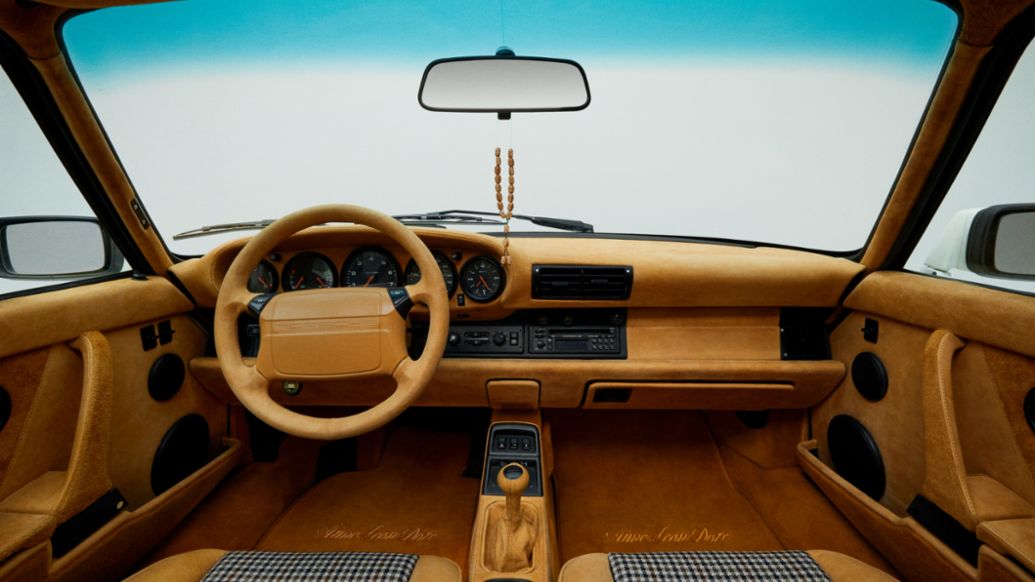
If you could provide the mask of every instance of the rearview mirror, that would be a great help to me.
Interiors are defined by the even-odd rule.
[[[495,112],[505,119],[513,112],[537,112],[576,111],[586,108],[591,99],[584,69],[573,60],[538,57],[520,57],[505,53],[495,56],[485,56],[450,58],[432,61],[425,69],[418,95],[419,104],[427,110],[445,112]]]
[[[116,246],[105,233],[94,217],[70,217],[30,216],[0,219],[0,278],[17,279],[72,279],[89,278],[121,272],[125,260]]]

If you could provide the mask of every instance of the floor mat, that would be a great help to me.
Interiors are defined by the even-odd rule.
[[[558,535],[562,561],[590,552],[622,551],[777,550],[783,546],[746,499],[737,492],[729,480],[717,448],[701,416],[695,412],[601,412],[580,411],[551,413]]]
[[[255,548],[262,550],[299,551],[380,551],[438,555],[452,559],[466,569],[467,554],[479,491],[479,479],[460,476],[466,464],[470,439],[464,435],[401,428],[394,431],[389,440],[380,465],[377,469],[339,474],[322,481],[294,503],[275,523]]]

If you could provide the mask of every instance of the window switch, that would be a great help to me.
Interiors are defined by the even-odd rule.
[[[499,436],[496,437],[495,448],[498,450],[507,450],[507,441],[506,437]]]
[[[509,440],[509,446],[510,450],[518,450],[519,446],[519,441],[518,437],[510,437]]]
[[[521,451],[531,451],[531,437],[523,437],[521,440]]]

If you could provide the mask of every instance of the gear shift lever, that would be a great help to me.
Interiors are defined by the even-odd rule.
[[[510,463],[500,469],[496,477],[497,484],[506,496],[505,505],[501,515],[495,514],[495,521],[490,514],[490,523],[488,531],[487,549],[490,566],[497,572],[516,572],[532,567],[532,551],[535,544],[536,530],[522,505],[521,498],[529,483],[529,475],[527,469],[518,463]]]
[[[528,486],[529,482],[529,475],[525,467],[517,463],[510,463],[500,469],[496,478],[497,484],[506,497],[506,504],[505,517],[506,521],[512,524],[520,523],[524,518],[521,507],[521,496]]]

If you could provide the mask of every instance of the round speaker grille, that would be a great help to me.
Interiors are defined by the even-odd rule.
[[[178,355],[169,353],[161,356],[155,360],[148,374],[148,390],[151,397],[155,400],[160,402],[169,400],[176,394],[182,385],[185,377],[185,366],[183,361]]]
[[[868,400],[875,402],[883,399],[887,392],[888,386],[888,377],[886,369],[881,359],[875,354],[868,352],[859,353],[854,359],[851,368],[851,375],[853,383],[861,395]]]
[[[835,471],[850,483],[875,500],[879,500],[883,495],[886,483],[885,470],[879,448],[868,430],[856,419],[847,415],[839,415],[832,419],[828,427],[827,442]]]
[[[151,483],[154,494],[159,495],[206,464],[208,460],[209,438],[209,428],[204,418],[197,414],[191,414],[180,419],[166,432],[155,454],[151,470]]]

